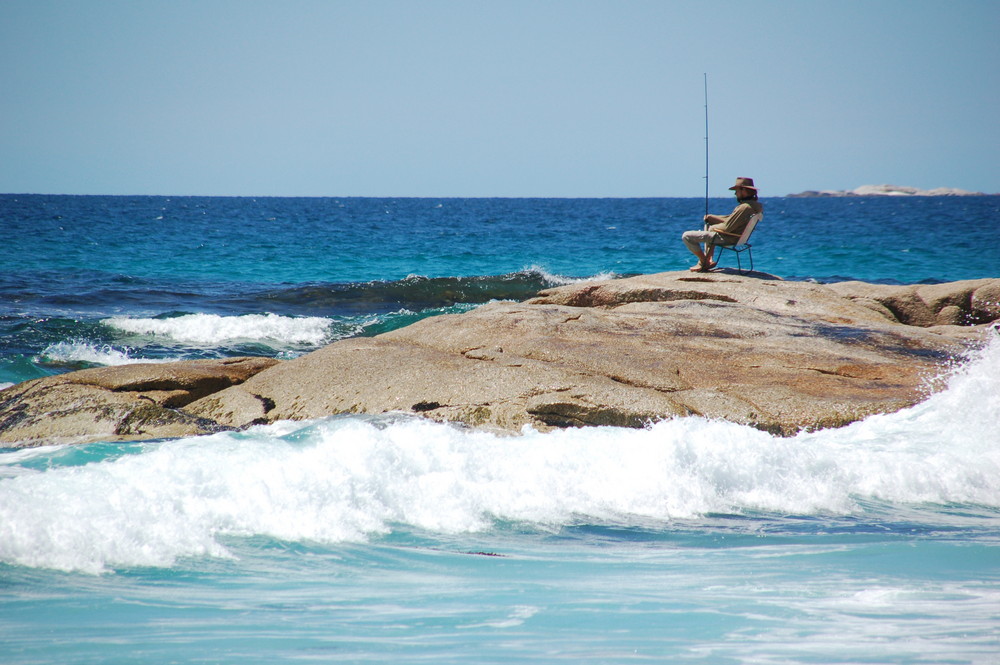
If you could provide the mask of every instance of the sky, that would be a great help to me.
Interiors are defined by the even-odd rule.
[[[737,176],[754,177],[763,196],[884,184],[1000,193],[1000,3],[995,0],[655,1],[629,0],[0,0],[0,193],[272,196],[703,197],[706,191],[705,84],[707,78],[709,188],[711,196],[725,196]]]

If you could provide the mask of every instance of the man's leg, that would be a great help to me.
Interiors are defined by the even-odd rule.
[[[714,250],[712,242],[713,238],[713,233],[709,231],[687,231],[682,236],[682,240],[687,247],[699,260],[699,265],[691,268],[692,271],[699,270],[708,270],[711,266],[711,255]],[[702,250],[701,244],[705,244],[708,253]]]

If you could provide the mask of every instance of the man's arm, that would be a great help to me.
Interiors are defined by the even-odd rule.
[[[732,213],[724,218],[718,218],[722,221],[711,226],[710,230],[718,232],[726,235],[739,237],[742,233],[754,212],[750,206],[745,204],[740,204]]]

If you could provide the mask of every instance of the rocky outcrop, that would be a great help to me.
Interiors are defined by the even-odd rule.
[[[0,441],[46,441],[86,435],[63,425],[88,419],[95,424],[90,438],[169,436],[341,413],[411,412],[435,419],[514,432],[527,425],[539,428],[597,425],[638,427],[656,419],[692,415],[725,419],[781,434],[845,424],[875,413],[897,410],[923,399],[946,364],[985,336],[986,323],[1000,319],[1000,279],[989,279],[930,286],[892,287],[853,282],[832,285],[792,282],[757,273],[745,275],[719,271],[705,274],[671,273],[575,284],[548,290],[523,303],[495,302],[463,314],[433,317],[376,337],[343,340],[291,361],[233,359],[231,363],[261,364],[226,386],[205,382],[180,396],[177,381],[151,381],[138,366],[90,370],[26,383],[0,392]],[[99,383],[103,403],[89,403],[76,395],[83,385],[93,399]],[[152,418],[129,410],[128,404],[159,408]],[[114,404],[114,416],[94,415]]]
[[[215,360],[202,360],[157,364],[140,364],[89,369],[20,383],[0,392],[0,444],[36,445],[44,443],[77,443],[98,440],[123,440],[174,437],[208,433],[224,428],[215,422],[180,410],[196,400],[242,382],[279,361],[271,359],[246,357]]]
[[[935,330],[901,324],[876,298],[917,293],[904,286],[899,294],[866,291],[862,283],[838,291],[828,286],[718,273],[703,275],[672,273],[574,285],[549,290],[523,303],[494,303],[465,314],[432,318],[376,338],[348,340],[271,369],[238,386],[190,405],[193,413],[236,427],[252,421],[315,417],[329,413],[411,411],[437,419],[516,430],[526,424],[538,427],[585,425],[639,426],[657,418],[694,414],[723,418],[786,434],[804,428],[842,425],[875,412],[892,411],[920,400],[927,389],[926,381],[983,330],[949,325]],[[966,295],[931,300],[936,304],[982,301],[974,294],[1000,286],[999,280],[954,284],[950,290]],[[272,407],[265,412],[258,397],[267,396]],[[986,319],[993,310],[985,306],[977,317]]]

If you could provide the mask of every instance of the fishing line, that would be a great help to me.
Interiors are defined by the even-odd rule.
[[[704,73],[704,97],[705,119],[705,173],[704,177],[705,183],[705,215],[709,215],[709,127],[708,102],[707,73]]]

